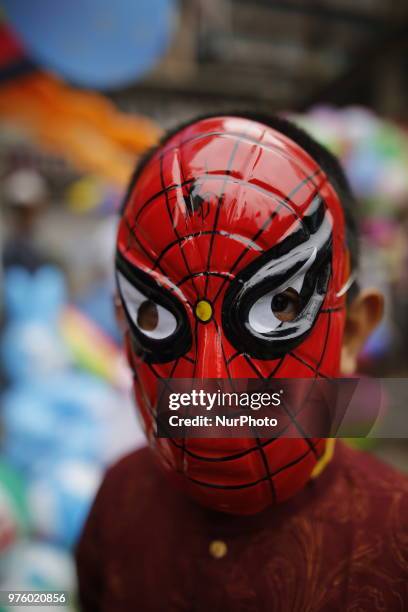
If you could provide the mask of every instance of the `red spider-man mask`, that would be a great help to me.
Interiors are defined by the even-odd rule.
[[[119,228],[117,251],[117,284],[129,325],[126,341],[128,358],[134,374],[136,398],[150,445],[183,488],[201,503],[218,510],[247,515],[288,498],[301,489],[310,478],[324,452],[326,440],[298,438],[252,439],[165,439],[154,436],[158,378],[281,378],[337,377],[345,314],[343,287],[348,275],[348,255],[345,247],[343,211],[339,199],[321,168],[301,147],[276,130],[249,119],[237,117],[219,117],[200,120],[180,130],[161,145],[146,164],[132,187]]]

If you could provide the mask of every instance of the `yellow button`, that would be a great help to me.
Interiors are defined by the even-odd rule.
[[[211,542],[209,547],[209,551],[212,557],[216,559],[220,559],[224,557],[227,553],[227,546],[225,542],[221,540],[215,540]]]
[[[212,312],[213,312],[211,304],[206,300],[201,300],[196,304],[195,313],[196,315],[199,320],[203,322],[206,322],[210,320],[212,316]]]

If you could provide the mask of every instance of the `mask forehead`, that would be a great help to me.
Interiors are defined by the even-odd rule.
[[[317,195],[323,199],[333,218],[334,235],[333,242],[334,250],[344,250],[344,223],[342,210],[336,194],[319,166],[296,144],[275,130],[244,118],[223,117],[203,120],[185,128],[167,141],[146,165],[129,198],[119,234],[119,248],[132,261],[146,270],[179,281],[183,280],[184,291],[192,296],[202,284],[199,277],[214,273],[232,276],[239,272],[262,253],[292,233],[304,228],[303,217]],[[335,283],[341,287],[342,275]]]

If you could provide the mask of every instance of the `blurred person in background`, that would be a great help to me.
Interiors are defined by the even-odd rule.
[[[22,267],[30,272],[34,272],[48,261],[47,255],[42,249],[37,240],[37,230],[38,224],[46,209],[49,195],[45,179],[37,172],[30,169],[20,169],[15,171],[6,178],[3,184],[3,200],[5,205],[7,226],[3,241],[2,263],[5,270],[11,267]]]

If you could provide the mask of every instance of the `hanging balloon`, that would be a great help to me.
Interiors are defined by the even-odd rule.
[[[4,0],[3,4],[9,23],[22,40],[28,52],[39,64],[80,85],[97,89],[108,89],[122,86],[135,81],[152,68],[167,50],[175,21],[174,0],[109,0],[63,0],[59,2],[52,0],[39,0],[33,3],[22,0]]]

